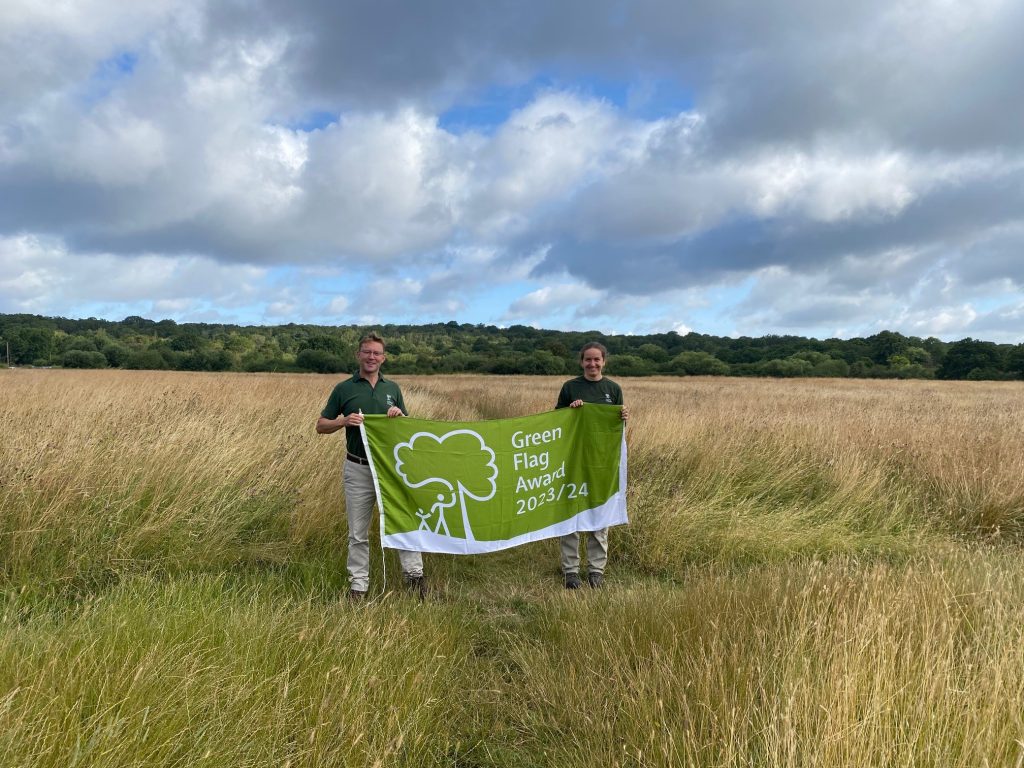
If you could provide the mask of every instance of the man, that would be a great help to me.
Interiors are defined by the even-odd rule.
[[[583,346],[580,352],[580,363],[583,370],[583,375],[565,382],[560,391],[555,409],[567,407],[575,408],[587,403],[596,403],[622,406],[621,417],[625,422],[629,417],[628,410],[623,404],[623,395],[620,385],[602,376],[608,350],[598,342],[589,342]],[[608,555],[608,528],[587,533],[587,545],[588,583],[593,588],[601,588]],[[580,559],[579,552],[579,533],[573,532],[560,538],[562,572],[565,589],[579,589],[582,583],[579,576]]]
[[[390,419],[408,414],[398,384],[384,378],[379,371],[386,359],[384,342],[380,336],[371,333],[360,340],[357,356],[359,370],[352,377],[335,386],[316,424],[317,434],[331,434],[344,427],[346,432],[347,454],[344,466],[344,488],[349,531],[347,567],[350,580],[350,597],[354,600],[365,599],[369,584],[369,528],[376,496],[374,484],[360,430],[365,414],[386,414]],[[404,582],[424,596],[425,588],[421,556],[419,552],[399,550],[398,554]]]

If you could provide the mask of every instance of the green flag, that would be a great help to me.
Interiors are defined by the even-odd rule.
[[[626,448],[620,406],[587,404],[519,418],[471,422],[454,422],[366,415],[361,432],[374,479],[381,518],[382,545],[396,549],[464,554],[489,552],[577,531],[590,531],[628,522],[626,511]]]

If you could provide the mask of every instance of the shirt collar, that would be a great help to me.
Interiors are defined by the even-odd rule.
[[[361,376],[358,370],[353,374],[352,380],[353,382],[364,381],[369,381]],[[388,381],[382,374],[378,373],[378,383]]]

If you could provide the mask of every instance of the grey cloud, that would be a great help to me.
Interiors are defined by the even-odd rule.
[[[822,335],[834,335],[838,328],[845,326],[867,328],[879,318],[893,312],[894,294],[882,291],[867,291],[851,294],[835,290],[826,277],[802,277],[783,270],[773,274],[760,276],[749,296],[731,311],[731,316],[742,327],[755,328],[759,334],[763,328],[776,328],[794,332],[804,329],[827,329]]]
[[[284,63],[304,99],[354,108],[390,108],[397,104],[418,103],[439,107],[494,83],[519,84],[540,73],[568,80],[580,75],[621,79],[624,73],[664,78],[694,94],[698,107],[709,113],[716,147],[732,152],[737,143],[812,143],[825,132],[849,133],[876,142],[962,151],[994,146],[1021,147],[1024,104],[1018,72],[1024,70],[1024,48],[1018,44],[1024,21],[1024,8],[1014,3],[981,3],[974,5],[793,0],[779,4],[732,4],[706,1],[675,4],[646,0],[625,4],[614,0],[555,3],[480,3],[410,4],[395,0],[372,4],[311,1],[287,4],[239,5],[213,13],[210,24],[238,35],[238,27],[287,29],[290,43]]]
[[[308,0],[286,5],[265,3],[255,16],[249,16],[246,6],[235,6],[230,12],[218,14],[227,26],[247,25],[249,29],[268,23],[287,30],[291,39],[286,64],[309,99],[341,104],[349,108],[392,108],[396,105],[416,103],[443,107],[460,94],[472,93],[495,83],[513,85],[529,80],[540,71],[570,76],[582,71],[593,72],[594,65],[611,73],[615,68],[604,64],[609,54],[615,60],[643,52],[641,31],[630,28],[630,11],[616,2],[519,3],[503,0],[484,4],[463,0],[441,4],[408,3],[396,0],[373,3],[339,3],[326,0]],[[607,18],[610,13],[621,21]]]
[[[993,229],[1020,223],[1024,218],[1024,172],[1015,171],[996,179],[985,178],[941,186],[924,194],[897,214],[869,214],[833,222],[813,221],[800,216],[759,218],[749,214],[726,219],[714,226],[665,242],[632,241],[588,240],[566,233],[560,234],[535,273],[541,275],[563,270],[614,292],[649,294],[675,287],[714,282],[731,273],[746,272],[773,266],[785,266],[794,271],[830,270],[849,256],[876,257],[901,248],[949,247],[969,243]],[[1011,275],[1020,274],[1015,264]]]
[[[856,320],[862,320],[866,314],[864,303],[846,298],[839,300],[832,298],[818,298],[806,305],[778,313],[773,324],[783,328],[796,329],[801,329],[809,327],[821,327],[825,325],[834,325]]]
[[[967,335],[1003,343],[1022,343],[1021,329],[1024,325],[1024,303],[1011,302],[994,310],[981,314],[961,331],[961,335]]]
[[[966,247],[956,260],[953,267],[958,276],[969,285],[983,285],[990,282],[1004,280],[1009,282],[1019,290],[1024,284],[1024,212],[1021,218],[1007,226],[994,229]]]
[[[779,329],[818,336],[841,335],[868,335],[882,329],[898,329],[908,334],[924,336],[933,335],[948,339],[972,335],[1011,341],[1020,339],[1021,309],[1018,295],[996,285],[982,290],[961,280],[956,271],[963,265],[955,258],[931,261],[928,271],[915,280],[895,284],[883,278],[854,291],[828,269],[815,273],[800,273],[777,267],[757,273],[753,286],[744,300],[729,310],[728,314],[745,333],[760,334]],[[861,265],[868,271],[884,271],[881,258]],[[980,305],[997,306],[992,310],[980,310]],[[906,263],[923,263],[913,258]]]
[[[237,306],[253,299],[254,288],[265,276],[259,269],[223,265],[208,259],[186,256],[149,256],[138,258],[125,258],[104,254],[71,258],[60,242],[24,236],[0,239],[0,259],[6,268],[0,280],[0,303],[18,311],[36,311],[53,303],[63,307],[76,308],[104,304],[132,305],[139,302],[163,301],[170,305],[197,307],[210,303],[223,307]]]
[[[1024,70],[1024,49],[1018,44],[1024,23],[1024,9],[1015,3],[982,3],[975,5],[895,4],[856,4],[858,11],[825,27],[811,30],[797,14],[783,14],[792,21],[791,30],[761,33],[745,47],[731,50],[716,76],[708,109],[711,132],[721,151],[735,151],[736,144],[773,142],[810,144],[828,133],[848,134],[872,143],[888,143],[925,150],[970,151],[998,146],[1020,148],[1024,139],[1024,101],[1018,72]]]

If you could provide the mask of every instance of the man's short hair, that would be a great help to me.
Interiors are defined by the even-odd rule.
[[[381,344],[382,348],[386,349],[384,340],[380,335],[375,332],[370,332],[360,339],[357,349],[361,350],[364,344],[370,342],[375,342]]]
[[[596,349],[600,351],[603,359],[607,359],[607,350],[605,346],[599,342],[595,341],[591,341],[583,345],[578,355],[581,361],[586,351],[590,349]]]

